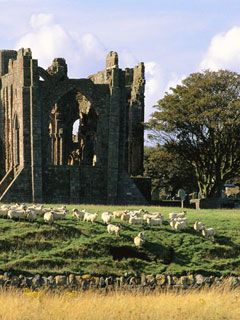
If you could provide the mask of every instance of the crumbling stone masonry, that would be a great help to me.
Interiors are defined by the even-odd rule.
[[[64,59],[56,57],[50,67],[46,70],[38,66],[38,61],[32,58],[31,49],[21,49],[17,52],[12,50],[0,50],[0,175],[2,179],[0,183],[0,201],[6,202],[19,201],[30,202],[95,203],[146,203],[146,195],[149,191],[149,180],[141,177],[143,173],[143,132],[144,110],[144,64],[142,63],[132,69],[121,70],[118,66],[118,55],[114,52],[109,53],[106,60],[106,69],[85,79],[68,79],[67,65]],[[73,134],[73,125],[78,127],[77,134]]]

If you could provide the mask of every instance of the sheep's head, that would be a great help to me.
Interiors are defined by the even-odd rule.
[[[142,239],[144,239],[145,235],[145,232],[143,231],[139,233],[138,236]]]

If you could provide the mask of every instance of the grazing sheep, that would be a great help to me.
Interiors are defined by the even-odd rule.
[[[120,227],[112,224],[108,224],[107,229],[107,230],[109,234],[113,234],[114,233],[118,236],[120,231]]]
[[[132,216],[129,218],[129,224],[137,224],[135,225],[140,224],[144,223],[143,222],[143,219],[141,218],[136,217]]]
[[[162,223],[162,219],[160,218],[147,218],[147,224],[150,225],[160,225],[161,227]]]
[[[202,235],[206,238],[211,240],[214,241],[215,231],[213,228],[205,228],[205,226],[202,230]]]
[[[187,228],[187,224],[186,220],[181,220],[183,221],[176,221],[174,228],[176,230],[183,230]]]
[[[178,214],[179,213],[177,213],[171,212],[173,213],[169,213],[169,219],[170,221],[177,218]]]
[[[9,207],[9,210],[26,210],[27,208],[28,207],[24,204],[21,204],[21,205],[17,203],[18,204],[12,205]]]
[[[147,220],[148,218],[150,219],[161,218],[162,222],[163,221],[163,217],[161,213],[157,213],[157,212],[155,213],[150,213],[152,214],[148,213],[143,215],[143,220]]]
[[[142,247],[145,241],[145,239],[144,232],[141,232],[137,235],[139,236],[134,237],[134,243],[137,248],[138,248]]]
[[[35,221],[37,218],[37,213],[34,211],[30,210],[26,210],[26,220],[31,221]]]
[[[56,210],[52,211],[52,212],[54,216],[54,220],[63,220],[65,217],[67,213],[67,212],[63,210],[64,211],[54,211]]]
[[[87,216],[92,214],[88,212],[86,211],[85,210],[84,215],[83,221],[86,221],[87,220]]]
[[[74,217],[78,219],[83,220],[85,213],[85,211],[83,210],[79,210],[75,208],[71,211],[73,212],[73,217]]]
[[[10,219],[25,219],[26,217],[26,211],[24,210],[9,210],[7,214],[7,217]]]
[[[45,211],[43,207],[43,205],[35,206],[37,205],[33,205],[27,208],[27,209],[32,211],[33,213],[33,211],[39,216],[43,216],[45,212],[49,211],[49,209],[48,209]]]
[[[54,221],[54,213],[55,212],[52,211],[48,212],[44,213],[44,214],[43,218],[46,223],[52,224]]]
[[[178,218],[185,218],[187,213],[186,211],[182,211],[184,212],[178,213]]]
[[[182,211],[184,212],[177,213],[175,212],[169,213],[169,219],[172,220],[170,219],[181,218],[185,218],[186,216],[186,211]]]
[[[123,221],[129,221],[130,216],[130,212],[126,212],[122,214],[121,219]]]
[[[3,208],[5,207],[1,206],[0,211],[0,218],[6,218],[8,215],[9,208],[7,207]]]
[[[56,211],[67,211],[67,209],[65,205],[62,206],[54,209]]]
[[[116,218],[121,218],[123,214],[129,213],[128,212],[128,210],[123,210],[125,211],[121,210],[118,210],[120,211],[113,211],[113,216],[116,220]]]
[[[3,204],[5,205],[1,205],[0,208],[1,209],[5,209],[3,210],[8,209],[11,207],[9,205]]]
[[[102,219],[105,224],[109,224],[110,223],[112,218],[112,214],[109,212],[103,212],[101,216]]]
[[[199,231],[200,231],[204,228],[204,224],[202,222],[198,221],[197,220],[194,224],[194,230]]]
[[[92,223],[97,220],[98,215],[97,213],[93,214],[89,213],[86,212],[84,216],[84,217],[83,221],[92,222]]]
[[[177,219],[171,219],[170,222],[170,227],[171,225],[172,229],[175,229],[175,225],[177,221],[175,220]]]
[[[142,209],[136,210],[134,210],[133,213],[139,215],[147,213],[150,213],[146,210],[141,208]]]

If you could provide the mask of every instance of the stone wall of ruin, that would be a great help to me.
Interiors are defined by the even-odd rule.
[[[106,60],[106,68],[87,79],[68,79],[67,64],[63,58],[56,58],[50,67],[46,70],[38,66],[37,60],[33,59],[30,49],[22,49],[18,51],[0,51],[0,74],[1,78],[0,123],[0,172],[4,176],[0,184],[0,201],[67,202],[112,203],[127,202],[131,203],[136,202],[144,203],[145,199],[129,176],[143,175],[143,131],[144,109],[144,64],[139,64],[136,68],[121,70],[118,65],[118,55],[114,52],[110,52]],[[77,133],[73,138],[72,129],[75,121],[80,121]]]

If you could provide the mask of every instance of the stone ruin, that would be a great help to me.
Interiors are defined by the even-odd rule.
[[[17,52],[13,50],[0,50],[0,179],[0,201],[5,202],[69,203],[122,203],[126,204],[137,203],[146,203],[150,193],[150,180],[143,177],[144,92],[145,83],[144,74],[144,63],[140,64],[134,68],[120,69],[118,65],[118,56],[116,52],[109,52],[106,61],[106,68],[102,71],[88,77],[79,79],[69,79],[66,61],[62,58],[55,58],[51,66],[46,70],[39,66],[37,60],[32,58],[31,49],[21,49]],[[72,134],[74,125],[76,133]]]

